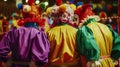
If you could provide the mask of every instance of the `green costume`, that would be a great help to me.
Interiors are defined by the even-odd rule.
[[[88,61],[92,61],[90,63],[90,65],[94,64],[94,67],[98,67],[96,66],[103,67],[114,67],[114,63],[112,59],[111,58],[111,57],[116,60],[119,58],[120,54],[120,45],[119,41],[120,43],[120,38],[117,33],[114,32],[111,27],[101,23],[96,22],[95,19],[92,18],[92,19],[87,20],[82,27],[78,29],[77,36],[77,42],[78,52],[84,56],[85,56]],[[97,63],[98,61],[99,63],[99,64]]]

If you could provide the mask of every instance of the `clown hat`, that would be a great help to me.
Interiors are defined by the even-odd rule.
[[[45,23],[45,19],[41,19],[42,10],[40,6],[35,4],[35,0],[28,0],[28,4],[22,6],[22,9],[21,7],[22,12],[23,20],[22,20],[19,22],[17,23],[20,25],[24,25],[26,23],[35,23],[40,26],[43,26]]]

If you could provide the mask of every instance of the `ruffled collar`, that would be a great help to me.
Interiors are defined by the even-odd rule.
[[[85,25],[89,24],[90,23],[95,22],[97,21],[93,18],[91,18],[87,20],[84,24]]]
[[[70,25],[71,25],[71,24],[70,20],[68,20],[64,22],[60,19],[58,19],[54,21],[52,25],[52,27],[63,25],[67,25],[65,24]]]

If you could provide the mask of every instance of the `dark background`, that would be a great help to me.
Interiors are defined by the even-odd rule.
[[[0,13],[4,14],[5,16],[9,16],[14,12],[19,12],[19,11],[16,6],[16,0],[7,0],[7,2],[5,2],[2,0],[0,0]],[[108,11],[106,6],[104,9],[97,8],[95,9],[94,10],[97,15],[100,11],[104,11],[109,15],[107,16],[112,16],[114,12],[115,13],[117,14],[118,8],[118,6],[112,6],[112,9]],[[75,0],[74,3],[75,4],[79,1],[86,3],[91,3],[100,4],[102,0],[80,0]],[[55,4],[55,0],[40,0],[40,2],[44,1],[48,1],[49,2],[49,6],[51,6]],[[112,4],[116,1],[117,1],[119,0],[103,0],[104,1],[105,1],[106,4]],[[69,0],[63,0],[63,4],[64,3]],[[25,4],[25,0],[21,0],[23,1],[23,4]]]

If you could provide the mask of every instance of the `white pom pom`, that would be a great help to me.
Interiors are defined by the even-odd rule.
[[[31,6],[27,5],[24,5],[23,8],[23,12],[30,12],[31,10]]]

